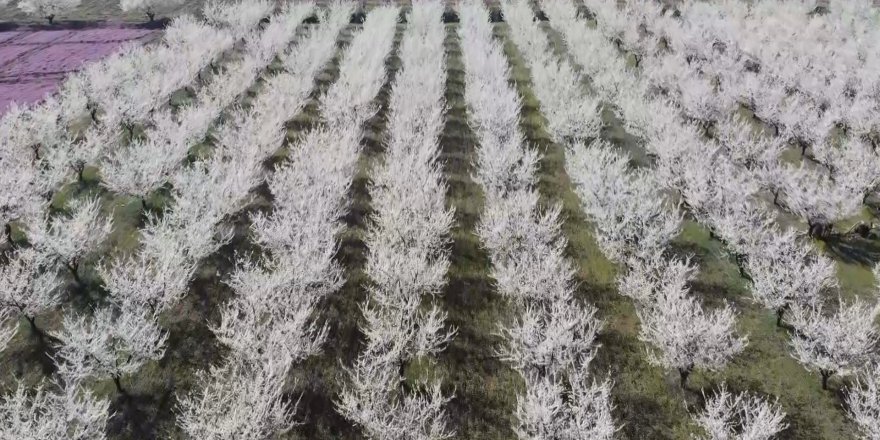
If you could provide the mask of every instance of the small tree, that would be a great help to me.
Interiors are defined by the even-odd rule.
[[[712,396],[706,399],[706,406],[701,413],[694,415],[695,421],[709,436],[699,438],[707,440],[769,440],[788,426],[784,422],[785,414],[778,404],[769,402],[759,397],[750,395],[746,393],[731,394],[723,384],[719,391]]]
[[[79,6],[82,0],[20,0],[18,7],[26,14],[47,19],[49,24],[53,24],[54,18],[59,14],[67,12]]]
[[[658,250],[653,253],[645,256],[647,258],[638,258],[632,257],[626,261],[629,270],[625,275],[619,278],[618,284],[620,293],[634,300],[639,305],[651,305],[659,295],[664,295],[668,292],[676,293],[686,290],[688,284],[696,278],[699,268],[693,264],[690,259],[668,259],[664,257],[662,250]]]
[[[136,10],[141,11],[146,14],[150,22],[153,22],[155,18],[157,8],[162,8],[175,7],[183,4],[185,0],[120,0],[120,8],[125,12]]]
[[[754,132],[749,121],[738,115],[732,115],[720,120],[716,126],[717,130],[716,137],[727,149],[733,162],[746,168],[755,171],[760,167],[775,163],[785,147],[783,140],[778,137],[763,136]]]
[[[350,421],[362,427],[366,437],[374,440],[387,439],[411,439],[440,440],[453,437],[447,426],[448,422],[444,407],[451,398],[442,395],[439,382],[432,384],[421,384],[420,388],[425,389],[409,394],[403,393],[399,390],[402,379],[395,368],[388,368],[388,365],[362,355],[348,372],[349,380],[343,389],[336,404],[337,411]]]
[[[316,323],[313,316],[323,295],[319,284],[309,285],[292,282],[296,268],[288,268],[284,265],[269,265],[273,270],[268,271],[248,261],[239,265],[228,284],[232,287],[237,296],[222,308],[220,324],[211,327],[218,340],[232,350],[231,356],[253,363],[268,362],[267,357],[274,358],[282,355],[291,362],[297,362],[319,351],[326,338],[328,328]]]
[[[207,21],[212,24],[228,26],[236,35],[243,36],[250,30],[255,28],[261,20],[269,16],[275,7],[274,3],[267,0],[243,0],[231,3],[214,0],[204,4],[203,13]]]
[[[279,358],[272,362],[252,364],[233,361],[221,367],[212,367],[208,373],[198,373],[203,387],[193,395],[178,397],[178,413],[177,424],[189,438],[209,440],[243,439],[257,439],[270,438],[287,431],[294,426],[293,416],[295,408],[285,403],[283,394],[289,364],[289,360]]]
[[[37,251],[46,256],[50,261],[61,265],[67,268],[77,283],[81,282],[79,270],[80,265],[84,258],[96,250],[112,230],[112,215],[101,219],[101,206],[100,199],[96,198],[90,200],[74,202],[70,214],[49,219],[48,215],[33,225],[28,230],[28,236]]]
[[[786,166],[778,167],[775,172],[782,172],[783,200],[787,208],[807,221],[810,235],[821,239],[826,239],[831,235],[834,223],[855,215],[861,210],[864,194],[862,189],[849,188],[826,173],[803,165],[799,167]]]
[[[501,332],[507,343],[499,352],[503,360],[511,363],[515,369],[525,376],[534,373],[556,377],[559,373],[576,371],[578,363],[592,358],[598,346],[595,339],[603,324],[596,316],[596,309],[592,307],[582,307],[574,301],[555,301],[546,305],[531,305],[526,307],[512,326],[502,328]]]
[[[581,371],[569,375],[568,380],[570,386],[567,396],[567,401],[570,420],[568,424],[568,435],[563,438],[582,439],[611,440],[619,429],[616,425],[612,413],[614,408],[611,397],[612,383],[609,379],[598,383]]]
[[[145,311],[123,310],[116,312],[110,306],[95,311],[94,316],[76,316],[68,314],[64,316],[64,328],[54,335],[60,342],[57,353],[59,374],[68,381],[78,381],[92,379],[112,379],[119,392],[125,392],[120,382],[123,376],[136,372],[142,365],[151,360],[159,360],[164,354],[164,345],[169,335],[160,329],[153,316]]]
[[[8,263],[0,268],[0,307],[9,315],[17,314],[23,316],[27,319],[35,333],[40,334],[35,322],[35,317],[44,312],[55,308],[61,301],[61,296],[59,290],[60,282],[55,271],[49,269],[41,255],[32,248],[19,248],[10,258]]]
[[[794,357],[809,370],[819,372],[823,389],[827,389],[828,379],[833,375],[850,375],[870,361],[877,354],[880,336],[873,324],[880,310],[877,305],[867,304],[858,299],[847,305],[838,297],[838,309],[832,314],[826,314],[822,303],[813,306],[793,307],[790,320],[794,329],[791,341]]]
[[[611,414],[613,407],[610,396],[611,390],[611,382],[607,381],[600,383],[590,382],[584,374],[576,373],[568,376],[569,388],[560,379],[541,375],[528,375],[524,377],[526,384],[526,393],[517,398],[516,421],[513,427],[519,439],[535,440],[552,439],[576,439],[611,440],[618,429]]]
[[[695,368],[714,370],[723,368],[732,357],[743,350],[748,338],[735,336],[736,315],[732,308],[727,305],[718,310],[707,313],[692,295],[679,283],[673,283],[666,289],[659,290],[653,301],[639,308],[637,312],[642,324],[639,336],[640,340],[650,345],[648,352],[648,358],[651,363],[667,368],[675,368],[680,373],[680,385],[685,388],[688,377]]]
[[[132,257],[126,257],[118,260],[111,265],[105,263],[97,268],[108,292],[119,307],[131,309],[145,309],[154,314],[158,314],[167,309],[174,306],[187,291],[191,277],[195,271],[196,266],[180,248],[165,247],[160,254],[155,254],[149,250],[144,250]]]
[[[581,145],[571,147],[567,153],[566,167],[586,213],[595,224],[597,232],[597,240],[604,253],[615,261],[622,262],[630,255],[648,253],[661,249],[680,232],[682,217],[678,207],[669,203],[660,191],[661,186],[653,174],[643,170],[629,170],[629,156],[617,152],[605,141],[595,141],[588,147]]]
[[[101,185],[118,194],[137,196],[141,201],[142,207],[146,209],[146,202],[151,193],[163,185],[181,164],[181,150],[189,145],[181,145],[176,142],[160,142],[153,139],[143,141],[135,139],[128,148],[117,148],[104,157],[101,164]]]
[[[23,383],[19,383],[12,394],[5,397],[0,405],[0,437],[7,438],[90,440],[106,440],[105,428],[109,417],[109,400],[98,399],[87,389],[75,382],[70,384],[59,384],[61,391],[57,394],[50,391],[41,383],[31,395]]]
[[[513,427],[519,439],[533,439],[560,438],[565,427],[565,423],[559,423],[566,417],[564,397],[565,388],[561,382],[550,377],[536,374],[524,376],[526,384],[524,394],[517,396],[516,422]]]
[[[836,267],[834,261],[816,252],[813,248],[798,241],[794,231],[790,230],[784,233],[769,231],[764,240],[746,260],[746,265],[752,286],[752,294],[755,300],[767,308],[775,311],[777,318],[777,326],[781,326],[784,312],[795,305],[808,306],[815,304],[823,292],[837,286]]]
[[[853,386],[848,389],[846,400],[849,416],[858,426],[865,439],[875,439],[880,438],[880,364],[873,363],[859,374]]]

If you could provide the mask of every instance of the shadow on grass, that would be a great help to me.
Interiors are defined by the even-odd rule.
[[[826,248],[830,252],[838,259],[846,263],[855,264],[872,267],[880,261],[880,241],[861,237],[854,234],[847,234],[845,235],[833,235],[825,240]]]
[[[437,356],[437,366],[445,374],[444,392],[455,396],[446,408],[450,418],[449,426],[456,431],[456,439],[506,439],[516,437],[511,429],[515,403],[515,393],[520,380],[517,374],[497,358],[494,350],[502,342],[495,332],[507,315],[507,306],[492,284],[489,259],[474,231],[483,208],[483,197],[480,188],[471,178],[477,147],[474,135],[468,126],[466,106],[464,98],[465,76],[456,25],[448,25],[445,46],[447,58],[447,81],[445,93],[448,108],[441,137],[441,154],[439,159],[448,184],[447,205],[455,209],[455,223],[451,232],[450,266],[447,286],[439,300],[441,308],[448,313],[447,324],[458,331],[448,348]]]
[[[300,396],[296,416],[305,423],[296,429],[293,438],[319,439],[354,439],[361,438],[360,430],[336,411],[335,402],[348,379],[344,369],[354,363],[361,349],[363,336],[358,326],[361,318],[360,304],[366,299],[365,284],[370,282],[363,271],[367,260],[368,250],[364,237],[373,211],[369,192],[370,176],[385,148],[384,140],[392,84],[400,64],[397,52],[404,26],[398,26],[392,53],[385,62],[389,75],[374,101],[379,107],[378,112],[365,123],[357,174],[349,191],[351,203],[343,221],[346,227],[338,239],[340,244],[335,258],[344,268],[346,282],[340,290],[327,297],[319,318],[330,326],[328,339],[321,354],[308,359],[293,369],[294,395]]]
[[[114,416],[108,421],[107,430],[108,435],[124,438],[145,439],[163,438],[165,433],[161,432],[158,422],[163,413],[169,412],[174,398],[174,379],[169,376],[166,380],[164,389],[154,394],[121,393],[111,400],[110,411]]]

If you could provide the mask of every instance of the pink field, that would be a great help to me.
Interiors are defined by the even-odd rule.
[[[12,102],[27,103],[38,101],[54,91],[67,74],[79,68],[85,63],[97,60],[111,53],[121,45],[127,42],[142,42],[148,40],[155,31],[150,30],[115,28],[101,28],[99,29],[22,31],[0,32],[0,115],[4,114]]]

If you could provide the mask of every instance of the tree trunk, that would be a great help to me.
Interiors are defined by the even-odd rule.
[[[113,375],[113,380],[117,390],[120,394],[126,394],[126,390],[122,387],[120,377],[116,375]]]
[[[710,238],[714,240],[721,241],[718,236],[715,232],[715,230],[710,228],[709,231]]]
[[[810,237],[816,238],[824,241],[829,238],[833,230],[833,225],[820,220],[821,221],[808,221],[809,232],[808,232]]]
[[[828,389],[828,381],[830,377],[833,373],[827,370],[821,370],[820,373],[821,377],[822,387],[823,391]]]
[[[48,21],[50,25],[54,24],[54,20],[55,16],[53,15],[49,15],[45,17]]]
[[[36,334],[40,334],[41,333],[38,327],[36,326],[35,321],[35,317],[33,316],[29,316],[25,315],[25,317],[29,323],[32,331]]]
[[[750,276],[743,266],[744,265],[738,264],[737,263],[738,270],[741,277],[747,280],[751,281],[751,277]]]
[[[81,279],[78,273],[79,263],[78,261],[74,260],[74,261],[67,264],[67,267],[74,279],[77,284],[77,285],[81,285]]]
[[[4,228],[4,232],[6,236],[7,242],[11,243],[13,242],[12,237],[12,228],[10,223],[6,223],[5,227]]]
[[[90,116],[93,122],[93,123],[97,124],[98,123],[97,114],[97,109],[96,107],[92,107],[94,108],[90,109]]]
[[[692,371],[693,367],[694,366],[689,366],[686,368],[679,368],[680,380],[680,386],[682,389],[686,389],[687,380]]]
[[[146,12],[146,13],[149,19],[149,21],[150,23],[154,22],[155,18],[155,12],[149,11]]]
[[[747,259],[744,255],[737,253],[734,257],[735,262],[741,277],[751,282],[752,278],[748,272],[746,268]]]
[[[777,328],[781,328],[782,326],[782,321],[785,310],[785,307],[781,307],[776,310],[776,315],[777,319],[776,320],[776,324]]]
[[[41,343],[45,343],[45,335],[36,325],[35,321],[35,317],[25,315],[25,317],[29,323],[32,332],[37,338]]]

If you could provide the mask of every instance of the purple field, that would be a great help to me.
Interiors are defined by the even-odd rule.
[[[125,42],[142,42],[148,40],[155,31],[139,29],[113,28],[58,30],[31,30],[0,32],[0,115],[4,114],[12,102],[27,103],[38,101],[56,89],[61,80],[69,73],[77,69],[84,63],[94,61],[108,55]]]

